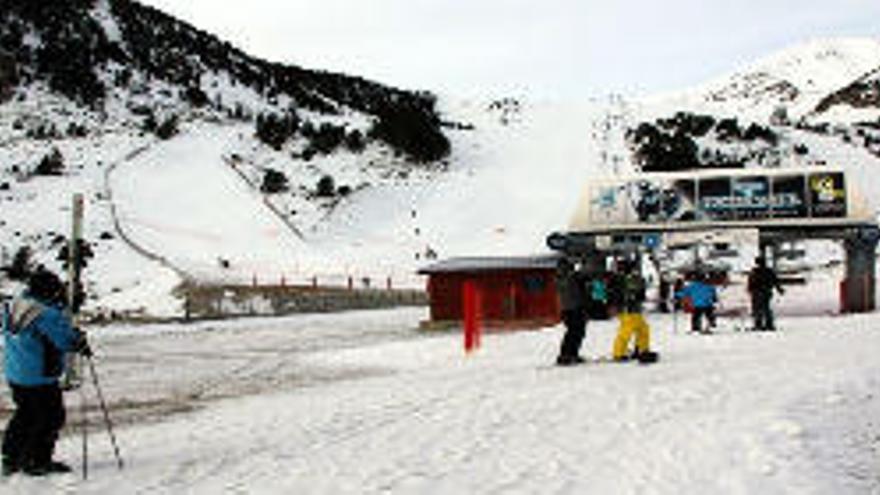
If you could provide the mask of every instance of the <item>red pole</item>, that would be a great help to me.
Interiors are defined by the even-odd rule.
[[[469,280],[464,283],[463,290],[463,316],[464,346],[466,354],[472,352],[480,346],[480,295],[475,282]]]

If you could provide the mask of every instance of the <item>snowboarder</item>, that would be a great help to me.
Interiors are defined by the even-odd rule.
[[[757,256],[755,260],[755,264],[748,276],[747,289],[751,296],[751,310],[754,323],[754,330],[764,330],[775,331],[774,317],[771,306],[771,302],[774,288],[781,296],[785,292],[775,271],[766,265],[766,259],[762,256]]]
[[[16,408],[5,430],[2,448],[2,465],[4,476],[20,471],[35,476],[72,471],[70,466],[52,459],[56,440],[65,420],[65,412],[59,378],[63,371],[64,353],[75,351],[90,357],[91,352],[83,333],[72,326],[69,317],[64,314],[65,286],[56,275],[40,267],[30,276],[24,293],[3,305],[2,320],[5,348],[5,373]]]
[[[561,313],[561,317],[566,329],[560,346],[560,350],[556,361],[557,365],[565,366],[583,363],[584,359],[579,355],[582,342],[585,336],[587,317],[587,277],[569,258],[563,257],[557,261],[556,280],[556,286],[559,296]]]
[[[701,272],[697,272],[692,280],[682,289],[675,293],[676,300],[689,299],[692,310],[691,327],[691,332],[711,333],[711,329],[716,326],[714,307],[717,302],[717,291],[714,286],[708,283],[708,274]],[[706,316],[708,322],[708,326],[704,331],[702,328],[702,316]]]
[[[650,328],[642,314],[645,298],[646,284],[644,279],[638,272],[635,261],[631,260],[622,260],[618,265],[618,270],[611,282],[611,289],[612,301],[618,311],[619,326],[617,335],[614,342],[612,356],[615,361],[625,361],[632,357],[646,363],[656,361],[658,355],[650,350]],[[635,351],[631,356],[628,352],[629,342],[635,334]]]

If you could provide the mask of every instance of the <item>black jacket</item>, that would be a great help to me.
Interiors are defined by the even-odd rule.
[[[621,274],[615,274],[611,281],[609,292],[610,303],[618,308],[618,312],[633,313],[641,313],[646,296],[646,286],[644,278],[637,273],[623,273]]]
[[[556,276],[556,286],[560,302],[560,309],[563,311],[570,311],[585,310],[587,302],[587,286],[588,280],[586,276],[583,272],[573,269],[566,269],[557,269]]]
[[[782,293],[782,288],[777,275],[773,269],[765,266],[756,266],[749,272],[747,289],[751,293],[752,297],[764,298],[768,299],[772,297],[772,292],[774,288],[778,291]]]

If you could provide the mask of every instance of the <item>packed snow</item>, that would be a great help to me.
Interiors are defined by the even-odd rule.
[[[874,315],[833,316],[823,311],[836,303],[827,283],[789,290],[779,302],[779,332],[742,332],[742,285],[734,285],[722,292],[723,308],[730,311],[713,335],[689,334],[684,317],[650,312],[654,348],[662,354],[661,362],[647,366],[631,363],[594,363],[565,369],[552,365],[562,334],[561,325],[534,331],[489,334],[478,351],[466,356],[459,333],[425,334],[415,330],[426,311],[407,309],[139,328],[113,327],[94,332],[97,370],[115,422],[124,468],[119,471],[90,385],[89,479],[82,480],[79,473],[42,479],[13,476],[0,484],[5,494],[60,492],[98,494],[125,491],[169,493],[672,493],[877,493],[880,488],[880,446],[877,349],[880,344],[880,319]],[[583,350],[586,357],[608,356],[616,328],[615,320],[590,322]],[[72,426],[59,444],[58,457],[78,466],[83,439]],[[81,396],[74,392],[66,396],[72,421],[77,419]]]

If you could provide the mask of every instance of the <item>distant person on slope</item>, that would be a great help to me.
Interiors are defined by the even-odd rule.
[[[766,265],[766,260],[763,256],[755,257],[755,264],[748,276],[747,289],[751,297],[751,308],[754,325],[754,330],[776,330],[774,323],[774,317],[771,306],[771,302],[774,288],[780,295],[784,294],[784,289],[781,285],[775,271]]]
[[[691,332],[711,333],[710,329],[716,327],[714,308],[717,301],[717,291],[715,287],[708,282],[708,275],[702,272],[697,272],[692,280],[682,289],[675,293],[676,300],[689,299],[693,310],[691,320]],[[708,326],[704,331],[702,328],[702,316],[706,316],[708,322]]]
[[[565,257],[558,259],[555,281],[560,303],[561,317],[566,329],[560,346],[560,350],[556,361],[557,365],[565,366],[583,363],[584,359],[579,355],[582,342],[585,336],[587,320],[587,277],[573,262]]]
[[[618,312],[619,326],[617,335],[614,341],[612,358],[616,361],[625,361],[631,358],[635,358],[642,362],[651,362],[656,361],[658,355],[650,350],[650,328],[644,318],[642,313],[645,300],[646,286],[645,280],[638,271],[635,260],[622,260],[618,265],[618,269],[611,281],[611,300]],[[635,334],[635,351],[631,356],[628,352],[629,342]]]
[[[40,267],[29,278],[27,287],[23,294],[4,304],[2,318],[5,352],[5,375],[12,392],[12,398],[16,408],[5,430],[2,448],[3,475],[10,475],[18,471],[35,476],[72,471],[66,464],[51,460],[60,429],[65,421],[65,413],[59,379],[63,371],[64,353],[77,351],[87,356],[91,354],[84,335],[71,325],[71,321],[63,312],[65,286],[55,275]]]

